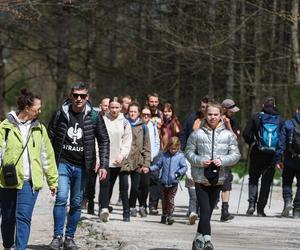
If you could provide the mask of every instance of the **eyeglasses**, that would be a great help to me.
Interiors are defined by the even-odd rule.
[[[86,99],[87,95],[88,94],[81,94],[73,93],[72,95],[74,99],[78,99],[79,95],[81,99]]]
[[[142,113],[142,116],[146,116],[150,117],[152,115],[148,113]]]

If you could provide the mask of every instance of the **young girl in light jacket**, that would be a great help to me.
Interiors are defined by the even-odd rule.
[[[222,106],[216,102],[212,102],[207,105],[204,123],[201,128],[193,132],[188,139],[185,154],[192,167],[192,175],[195,183],[197,198],[200,208],[200,217],[196,236],[193,242],[193,250],[210,250],[214,249],[211,240],[211,232],[210,219],[222,184],[229,173],[230,167],[236,164],[240,158],[240,154],[237,143],[237,139],[234,133],[226,129],[222,120]]]

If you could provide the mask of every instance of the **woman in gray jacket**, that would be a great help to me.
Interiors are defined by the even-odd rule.
[[[207,105],[204,123],[202,125],[199,129],[193,132],[188,139],[185,151],[186,157],[192,165],[192,176],[195,182],[196,192],[198,201],[200,208],[200,218],[196,236],[193,242],[193,250],[203,249],[208,250],[213,250],[213,245],[211,242],[211,230],[210,221],[213,209],[215,205],[220,188],[228,174],[231,166],[235,165],[240,158],[240,153],[238,148],[237,141],[235,134],[225,128],[222,118],[222,108],[220,104],[215,102],[212,102]]]

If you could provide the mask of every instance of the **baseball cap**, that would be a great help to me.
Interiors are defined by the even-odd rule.
[[[232,112],[238,112],[240,110],[236,105],[234,101],[230,99],[225,99],[222,103],[222,107],[226,109],[231,111]]]

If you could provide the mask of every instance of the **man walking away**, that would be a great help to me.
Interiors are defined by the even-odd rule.
[[[288,217],[290,212],[293,208],[293,217],[299,219],[300,217],[300,105],[299,105],[293,118],[285,121],[283,126],[280,132],[278,149],[276,150],[276,154],[275,159],[277,168],[282,169],[282,193],[284,202],[284,206],[283,210],[281,214],[282,217]],[[297,179],[297,189],[293,204],[292,203],[293,194],[292,193],[292,186],[294,177],[298,178]],[[284,154],[284,163],[282,163],[281,159]]]
[[[271,184],[272,184],[275,171],[274,162],[275,151],[278,145],[278,135],[280,128],[280,115],[276,108],[274,98],[270,97],[265,99],[261,112],[255,113],[247,123],[243,133],[243,137],[246,142],[251,148],[250,156],[249,179],[249,206],[246,213],[249,215],[253,215],[257,206],[257,216],[265,217],[266,215],[264,209],[267,203]],[[258,181],[261,176],[261,183],[260,192],[258,198]]]

